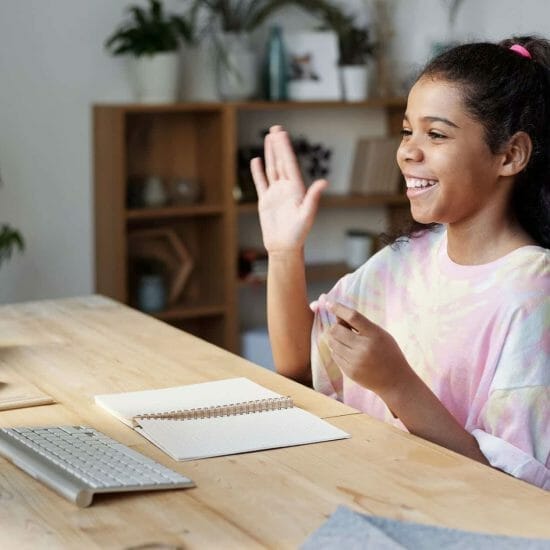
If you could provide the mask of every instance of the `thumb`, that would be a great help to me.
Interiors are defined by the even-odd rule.
[[[306,210],[310,212],[311,215],[314,215],[317,211],[322,192],[327,188],[329,184],[327,180],[321,179],[313,182],[307,190],[302,203]]]
[[[356,310],[348,307],[340,303],[327,303],[328,309],[335,315],[338,323],[360,334],[365,335],[369,333],[372,329],[378,326]]]

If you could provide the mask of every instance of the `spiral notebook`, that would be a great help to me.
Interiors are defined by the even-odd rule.
[[[189,460],[328,441],[351,437],[347,433],[312,414],[295,406],[290,398],[276,393],[245,378],[234,378],[223,380],[163,389],[101,395],[95,396],[95,403],[135,430],[176,460]]]

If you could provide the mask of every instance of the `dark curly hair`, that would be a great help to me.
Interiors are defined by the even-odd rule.
[[[484,42],[460,45],[441,54],[430,61],[418,76],[417,80],[427,77],[456,83],[461,89],[465,107],[471,116],[484,127],[486,142],[493,153],[497,154],[516,132],[524,130],[530,137],[534,148],[526,168],[516,176],[511,197],[511,210],[522,227],[541,247],[550,248],[550,41],[536,36],[520,36],[507,39],[497,44]],[[414,223],[393,242],[417,236],[437,225]],[[522,45],[530,53],[531,58],[524,57],[509,49],[514,44]]]

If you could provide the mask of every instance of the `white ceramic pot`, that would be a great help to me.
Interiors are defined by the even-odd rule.
[[[355,66],[344,66],[340,67],[340,72],[342,85],[343,97],[344,101],[363,101],[367,99],[368,95],[368,70],[366,65],[359,65]]]
[[[135,95],[138,102],[145,103],[160,103],[175,102],[177,98],[179,74],[179,54],[175,52],[157,54],[152,56],[147,55],[130,59],[130,68]]]
[[[256,53],[250,48],[248,35],[240,33],[224,33],[219,37],[221,50],[217,52],[217,83],[220,99],[225,100],[244,100],[252,98],[256,95],[258,83],[258,65]]]

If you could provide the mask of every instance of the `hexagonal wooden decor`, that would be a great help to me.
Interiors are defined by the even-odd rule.
[[[175,231],[167,228],[132,231],[129,235],[129,254],[130,258],[153,259],[159,261],[165,265],[169,274],[168,304],[173,305],[178,301],[184,289],[194,267],[194,261],[187,248]]]

